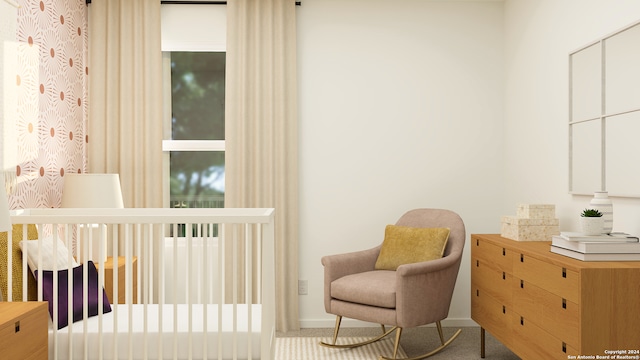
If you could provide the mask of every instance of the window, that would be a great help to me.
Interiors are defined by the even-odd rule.
[[[223,207],[224,193],[224,108],[225,86],[225,52],[172,52],[165,56],[170,56],[171,100],[170,140],[165,143],[164,150],[169,152],[169,181],[170,207]]]
[[[162,47],[163,51],[165,104],[163,150],[165,154],[163,167],[165,176],[165,207],[224,207],[224,109],[225,87],[225,66],[226,6],[190,5],[162,5]]]

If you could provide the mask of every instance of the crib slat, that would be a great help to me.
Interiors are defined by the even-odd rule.
[[[237,332],[237,315],[238,293],[238,261],[238,238],[239,238],[237,225],[234,225],[234,240],[232,245],[233,249],[233,274],[232,279],[233,283],[232,304],[233,326],[232,337],[232,345],[233,359],[237,360],[237,349],[238,345]]]
[[[159,304],[158,309],[158,333],[161,333],[163,328],[163,309],[165,302],[165,297],[164,292],[165,288],[164,284],[165,280],[165,273],[164,266],[159,266],[158,283]],[[163,225],[160,229],[161,233],[162,246],[159,246],[159,251],[160,255],[159,258],[165,261],[166,233],[167,228]],[[162,341],[158,341],[158,358],[162,359],[164,358]]]
[[[81,230],[85,232],[86,239],[88,236],[88,245],[83,249],[82,263],[83,267],[82,278],[81,280],[83,289],[88,289],[88,257],[91,252],[92,244],[92,231],[89,231],[89,224],[81,226]],[[83,340],[82,353],[83,358],[88,358],[88,345],[86,341],[88,335],[87,332],[87,324],[84,320],[88,319],[88,291],[84,290],[82,296],[83,320]],[[69,287],[69,309],[68,313],[70,318],[68,324],[73,324],[73,318],[71,314],[73,314],[73,287],[72,282],[76,280],[73,277],[73,273],[72,266],[68,265]],[[68,348],[72,350],[73,346],[72,326],[67,327],[69,342]],[[65,224],[65,235],[67,240],[64,242],[68,245],[71,245],[70,232],[67,224]],[[69,252],[68,260],[68,264],[72,262],[71,252]]]
[[[143,310],[144,314],[143,318],[144,322],[143,329],[143,358],[144,360],[148,359],[148,289],[153,283],[148,281],[151,276],[152,278],[152,270],[148,267],[144,268],[147,263],[146,261],[141,264],[139,262],[138,266],[142,269],[137,272],[138,276],[138,280],[137,284],[141,284],[140,277],[142,272],[144,274],[143,279],[145,286],[144,285],[145,292],[140,291],[140,286],[137,288],[138,293],[137,297],[139,303],[142,295]],[[144,259],[151,258],[150,256],[149,249],[152,243],[149,237],[152,233],[152,226],[148,224],[144,227],[145,235],[142,240],[143,254]]]
[[[131,228],[136,226],[128,223],[124,225],[125,227],[125,297],[125,302],[128,309],[128,326],[127,347],[128,359],[133,360],[133,347],[132,336],[133,332],[132,309],[132,272],[131,267],[133,246],[134,246],[131,233],[134,230]]]
[[[112,291],[113,297],[112,302],[116,302],[119,297],[119,266],[113,266],[112,273],[112,279],[113,277],[112,286],[113,286]],[[113,328],[112,333],[117,334],[118,332],[118,323],[119,315],[118,306],[114,306],[116,307],[112,311],[114,314]],[[118,337],[114,335],[112,342],[113,359],[115,360],[117,358],[118,350]],[[116,240],[112,242],[113,251],[112,255],[114,260],[118,258],[119,252],[118,250],[119,246],[119,241]],[[112,226],[112,234],[120,234],[120,226],[116,224]]]
[[[141,293],[137,296],[143,295],[147,299],[147,303],[152,303],[154,300],[153,296],[155,284],[154,281],[154,255],[154,241],[153,243],[154,226],[151,224],[147,224],[146,231],[147,229],[145,240],[146,238],[146,243],[144,257],[145,262],[147,263],[146,270],[143,275],[144,280],[146,285],[144,286],[145,292]]]
[[[251,339],[252,311],[252,307],[251,305],[253,301],[252,294],[253,296],[252,287],[253,289],[252,275],[253,267],[252,269],[253,257],[253,247],[252,228],[250,224],[245,224],[245,242],[247,250],[245,263],[246,263],[245,275],[244,277],[246,293],[245,303],[247,304],[247,338]],[[247,346],[248,360],[252,360],[252,342],[247,340]]]
[[[107,233],[107,226],[104,224],[99,224],[100,229],[99,234],[99,249],[98,253],[100,264],[98,272],[98,288],[99,290],[98,301],[98,354],[99,360],[103,360],[104,345],[103,328],[103,313],[104,299],[103,295],[104,287],[104,273],[105,269],[104,262],[101,261],[106,258],[105,248],[104,245],[107,240],[105,237]],[[84,340],[88,342],[88,338]]]
[[[137,223],[133,226],[135,227],[135,247],[132,256],[135,254],[141,254],[142,228],[142,224]],[[139,304],[141,300],[140,292],[141,286],[138,286],[135,290],[132,285],[131,288],[132,304],[135,298]],[[142,269],[146,266],[143,264],[146,258],[145,256],[139,257],[138,262],[138,266]],[[141,284],[141,280],[140,278],[142,271],[137,271],[135,275],[136,279],[136,284]],[[131,262],[131,268],[133,274],[133,266]],[[126,262],[130,265],[129,261],[133,261],[131,259]],[[133,278],[132,276],[131,284],[133,284]]]
[[[193,355],[192,351],[193,347],[193,301],[191,292],[191,288],[193,283],[192,278],[193,280],[193,241],[192,230],[193,232],[192,224],[188,223],[185,224],[187,243],[187,277],[186,281],[187,287],[188,320],[188,332],[187,336],[188,348],[188,360],[192,360]]]
[[[178,340],[177,336],[178,328],[177,330],[178,322],[177,301],[177,297],[174,296],[173,307],[173,359],[177,360],[178,356]],[[177,248],[178,224],[174,224],[174,229],[173,233],[174,239],[174,251],[173,255],[174,267],[173,266],[174,272],[174,289],[177,284],[178,279],[177,274],[178,265],[177,252]]]
[[[92,235],[92,231],[89,231],[89,224],[80,225],[80,230],[85,232],[85,239],[88,238],[88,245],[81,250],[85,252],[80,258],[84,260],[83,263],[82,279],[80,279],[83,289],[88,289],[88,255],[91,251]],[[68,251],[67,257],[68,293],[68,324],[73,324],[73,301],[74,297],[73,290],[73,283],[75,280],[73,277],[73,268],[72,264],[73,260],[71,251]],[[83,358],[88,358],[87,329],[86,321],[83,321],[83,343],[82,350]],[[88,291],[84,290],[82,296],[83,319],[88,319]],[[71,233],[69,224],[65,224],[63,230],[65,238],[65,243],[70,250],[72,241],[71,238]],[[72,327],[67,325],[68,341],[68,348],[73,350],[73,344]],[[73,359],[73,353],[70,353],[70,359]]]
[[[226,265],[227,237],[226,238],[228,224],[220,224],[221,231],[219,234],[219,240],[218,269],[219,269],[218,273],[219,287],[218,308],[217,338],[217,349],[218,347],[217,359],[222,360],[222,350],[223,346],[222,335],[222,316],[223,318],[222,306],[226,301],[226,276],[224,276]]]
[[[58,268],[57,263],[57,253],[54,249],[55,269],[58,271],[62,271],[67,270],[66,274],[68,287],[67,288],[67,319],[67,323],[70,324],[74,321],[72,319],[73,309],[73,303],[71,299],[73,299],[73,275],[71,271],[69,271],[69,264],[66,269]],[[53,232],[53,237],[55,246],[58,246],[57,238],[62,234],[61,238],[63,238],[65,243],[70,243],[67,237],[69,233],[65,231],[69,224],[61,224],[55,228]],[[67,265],[69,262],[72,257],[70,251],[67,251],[66,258],[67,256]],[[59,302],[54,311],[57,313],[59,308],[59,307],[63,305]],[[72,339],[68,339],[67,346],[71,345],[73,344]],[[61,331],[69,333],[70,329],[65,329]],[[58,318],[58,321],[62,321],[63,319]],[[84,280],[80,279],[81,283]],[[84,293],[82,297],[84,298]]]
[[[202,252],[202,263],[203,267],[202,272],[202,279],[201,288],[203,292],[202,303],[204,304],[203,309],[203,319],[208,319],[208,305],[211,301],[210,297],[209,285],[208,285],[210,262],[206,260],[209,253],[209,243],[211,239],[211,224],[199,224],[199,228],[204,233],[201,233],[203,251]],[[207,341],[202,341],[202,346],[203,360],[208,360],[208,352]],[[203,321],[203,338],[208,340],[208,329],[207,325],[208,321]],[[206,225],[206,232],[204,230]]]
[[[28,298],[28,275],[29,275],[28,271],[27,251],[28,247],[25,245],[22,258],[23,263],[22,268],[22,283],[23,285],[22,298],[25,302]],[[23,241],[28,241],[28,225],[23,224],[22,229],[22,237]],[[8,234],[8,239],[13,236]]]
[[[53,266],[53,307],[53,317],[54,347],[57,351],[58,344],[56,335],[58,330],[56,325],[59,321],[58,317],[59,315],[57,310],[59,305],[58,298],[58,275],[57,266]],[[57,260],[57,241],[53,241],[53,258]],[[42,257],[43,251],[40,246],[39,255],[39,264],[42,264]],[[53,224],[52,226],[54,233],[54,237],[56,233],[57,224]]]

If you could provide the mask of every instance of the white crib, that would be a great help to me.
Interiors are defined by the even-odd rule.
[[[29,209],[12,213],[12,224],[22,224],[23,239],[27,239],[27,224],[36,224],[38,231],[38,240],[31,240],[22,247],[22,270],[17,274],[12,273],[12,250],[7,253],[7,299],[13,299],[12,281],[17,276],[22,277],[22,298],[27,299],[27,278],[32,275],[32,267],[44,270],[36,272],[37,300],[44,300],[43,279],[52,282],[52,315],[49,332],[49,359],[273,359],[275,347],[274,209]],[[97,265],[96,292],[104,287],[106,272],[102,262],[108,256],[124,259],[124,267],[112,266],[112,299],[96,295],[93,304],[87,288],[92,288],[89,259]],[[68,325],[58,329],[60,303],[64,297],[73,298],[72,285],[82,281],[81,320],[73,322],[74,301],[68,301],[66,308]],[[46,272],[47,259],[63,263]],[[70,284],[66,293],[59,293],[60,282],[66,281]],[[105,299],[110,303],[112,311],[104,312]],[[122,303],[116,303],[122,289],[125,295]],[[97,310],[97,315],[89,316],[92,304]],[[75,276],[72,268],[82,264]],[[31,256],[32,266],[26,267]]]

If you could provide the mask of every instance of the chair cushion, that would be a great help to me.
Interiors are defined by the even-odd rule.
[[[450,228],[420,228],[392,225],[388,225],[385,230],[385,237],[378,257],[375,266],[375,270],[396,270],[399,265],[427,261],[442,258],[450,232]]]
[[[355,274],[345,276],[331,282],[331,297],[337,299],[350,302],[364,304],[378,307],[395,308],[396,304],[396,275],[395,271],[378,270],[380,271],[371,271]]]

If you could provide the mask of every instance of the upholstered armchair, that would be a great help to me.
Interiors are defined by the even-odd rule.
[[[332,343],[321,342],[323,346],[345,348],[361,346],[380,340],[395,330],[396,334],[393,357],[396,358],[402,329],[436,323],[442,345],[432,351],[412,359],[420,359],[433,355],[448,346],[459,334],[461,329],[445,342],[442,331],[441,321],[447,317],[461,261],[466,234],[464,224],[460,216],[450,210],[434,209],[417,209],[406,212],[396,223],[396,227],[420,231],[427,231],[445,228],[448,234],[440,251],[433,260],[406,263],[398,265],[395,270],[380,269],[381,251],[387,251],[389,234],[385,232],[385,241],[380,245],[368,250],[322,257],[324,268],[324,303],[326,312],[336,315],[336,324]],[[380,324],[382,328],[382,335],[362,343],[342,345],[337,342],[338,334],[342,317]],[[421,253],[423,243],[401,239],[394,244],[405,244],[411,253]],[[393,326],[387,331],[385,325]]]

